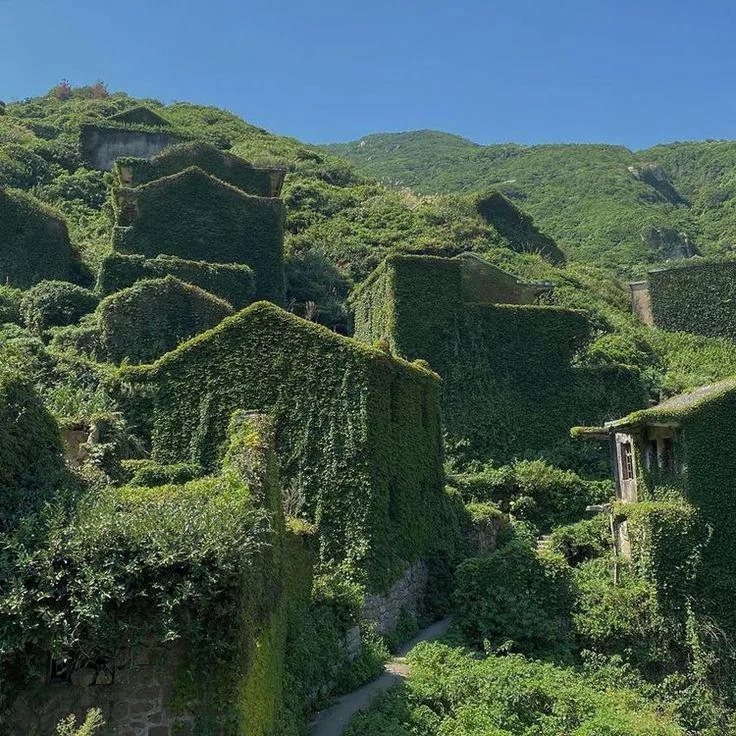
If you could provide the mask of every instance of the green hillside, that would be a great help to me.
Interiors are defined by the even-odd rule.
[[[497,187],[533,216],[540,227],[554,237],[570,257],[619,268],[684,256],[697,251],[707,254],[730,251],[736,243],[736,176],[733,172],[736,159],[736,142],[677,143],[636,152],[614,145],[552,145],[526,146],[506,144],[482,146],[457,136],[431,131],[370,135],[356,142],[326,146],[325,150],[351,160],[361,172],[396,188],[407,187],[422,193],[472,192]]]

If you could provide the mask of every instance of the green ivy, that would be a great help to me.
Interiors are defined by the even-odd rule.
[[[114,191],[117,227],[114,232],[114,249],[123,253],[138,253],[150,258],[162,254],[174,255],[180,258],[218,263],[245,263],[255,271],[257,297],[283,304],[284,298],[283,243],[284,209],[279,199],[251,196],[195,167],[135,188],[118,187]]]
[[[21,191],[0,189],[0,282],[25,290],[44,279],[75,281],[85,280],[86,275],[78,254],[70,243],[66,222],[55,212],[31,196]]]
[[[657,326],[666,330],[688,332],[711,337],[721,337],[736,341],[736,262],[733,258],[707,261],[685,262],[676,267],[649,272],[648,278],[653,317]]]
[[[388,587],[406,562],[414,562],[446,538],[446,498],[443,492],[437,376],[429,372],[291,315],[268,303],[254,304],[149,366],[122,369],[120,378],[133,386],[135,400],[127,406],[133,423],[143,427],[148,415],[152,420],[152,456],[162,463],[195,462],[211,468],[220,453],[229,414],[238,407],[272,413],[276,422],[282,478],[302,496],[319,529],[322,560],[345,560],[365,577],[370,588]]]
[[[230,263],[224,264],[210,263],[203,261],[189,261],[164,254],[150,260],[140,255],[125,255],[118,253],[110,253],[102,263],[98,275],[96,288],[103,295],[108,295],[131,286],[138,281],[145,279],[162,278],[169,275],[196,286],[230,303],[234,308],[239,309],[252,302],[254,298],[254,277],[252,269],[247,265]]]
[[[136,363],[151,362],[191,337],[216,325],[225,317],[234,312],[230,304],[197,287],[187,284],[171,276],[161,279],[143,280],[104,299],[99,305],[98,313],[101,341],[104,352],[112,362],[120,363],[126,360]]]
[[[124,157],[116,160],[115,171],[118,183],[136,186],[150,182],[160,178],[170,176],[190,167],[195,166],[222,181],[226,182],[248,194],[264,197],[270,197],[274,195],[273,177],[282,178],[281,170],[277,169],[257,168],[241,158],[220,150],[211,144],[201,141],[172,146],[150,159]]]

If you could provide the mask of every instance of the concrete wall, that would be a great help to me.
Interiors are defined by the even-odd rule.
[[[645,324],[650,326],[654,324],[654,320],[652,310],[651,299],[647,282],[633,282],[629,284],[631,290],[632,300],[632,312],[640,318]]]
[[[93,168],[98,170],[111,171],[115,160],[120,157],[134,157],[148,159],[170,146],[182,142],[178,136],[163,131],[159,132],[109,128],[100,128],[92,126],[83,126],[80,135],[80,144],[83,157],[86,163]]]
[[[171,705],[181,655],[176,648],[150,646],[140,648],[132,653],[123,648],[114,661],[101,666],[87,664],[72,671],[68,682],[54,683],[43,682],[23,692],[13,705],[9,720],[9,734],[37,734],[44,736],[55,734],[58,722],[70,714],[76,715],[78,724],[82,722],[89,708],[100,708],[107,724],[100,733],[106,736],[180,736],[192,733],[193,717],[190,713],[176,711]]]

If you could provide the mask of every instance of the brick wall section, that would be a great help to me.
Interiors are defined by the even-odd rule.
[[[89,708],[100,708],[107,724],[100,733],[105,736],[183,736],[193,733],[193,717],[188,713],[178,711],[170,706],[181,658],[178,649],[170,647],[142,647],[130,655],[124,650],[109,668],[101,669],[87,667],[76,670],[71,676],[71,682],[59,684],[41,684],[23,693],[14,704],[9,720],[10,734],[54,734],[59,721],[70,714],[76,715],[78,723],[82,723]]]

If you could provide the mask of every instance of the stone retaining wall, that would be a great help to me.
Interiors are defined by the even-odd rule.
[[[113,662],[102,665],[86,664],[73,670],[65,682],[46,682],[24,692],[13,705],[9,720],[9,734],[55,734],[58,722],[72,713],[79,723],[83,722],[86,712],[92,708],[100,708],[107,724],[100,733],[107,736],[182,736],[192,733],[193,719],[192,714],[175,711],[171,706],[181,656],[177,649],[154,646],[137,649],[132,653],[123,649]]]

